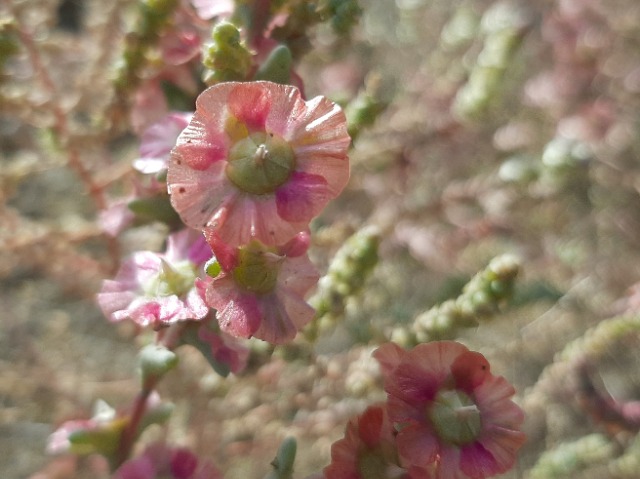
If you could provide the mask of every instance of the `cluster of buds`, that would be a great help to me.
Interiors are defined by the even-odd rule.
[[[503,303],[511,297],[516,279],[520,269],[519,261],[513,255],[504,255],[493,259],[485,269],[472,278],[470,282],[464,287],[461,295],[455,299],[449,300],[417,316],[412,326],[412,331],[396,330],[394,338],[403,343],[412,344],[435,340],[455,338],[460,329],[475,327],[482,321],[489,320],[496,314]]]

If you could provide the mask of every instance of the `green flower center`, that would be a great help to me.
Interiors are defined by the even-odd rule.
[[[248,245],[239,249],[238,256],[238,265],[233,271],[233,277],[238,284],[251,292],[259,294],[267,294],[274,290],[276,285],[282,259],[283,258],[268,250],[262,245],[256,242],[253,242]]]
[[[439,438],[447,443],[460,446],[473,442],[479,435],[481,431],[481,417],[480,412],[476,405],[470,397],[463,392],[455,390],[445,390],[439,392],[427,413],[428,418],[430,419]]]
[[[162,259],[162,263],[160,271],[153,279],[143,286],[144,293],[148,296],[158,296],[163,297],[173,295],[179,296],[187,293],[193,287],[197,274],[196,269],[192,263],[188,260],[172,264]]]
[[[285,140],[271,133],[260,132],[251,134],[236,142],[230,150],[225,172],[230,181],[240,189],[246,192],[259,195],[271,193],[288,180],[295,168],[295,156],[293,150]]]

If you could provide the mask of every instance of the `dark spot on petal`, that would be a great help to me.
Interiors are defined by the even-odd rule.
[[[180,187],[178,191],[180,192],[178,193],[185,193],[186,189],[184,187]]]
[[[180,165],[182,164],[182,161],[178,159],[176,162],[179,166]]]

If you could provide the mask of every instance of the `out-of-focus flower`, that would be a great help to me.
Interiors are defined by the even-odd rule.
[[[267,245],[283,244],[308,227],[309,221],[321,211],[328,201],[340,193],[348,181],[349,169],[347,150],[350,142],[344,114],[338,106],[322,96],[305,102],[295,87],[262,81],[245,83],[228,82],[212,86],[200,95],[196,103],[196,111],[188,127],[182,132],[172,153],[168,173],[168,186],[173,206],[186,224],[196,229],[205,229],[218,235],[222,241],[232,246],[238,246],[256,239]]]
[[[140,158],[136,159],[133,164],[134,168],[139,171],[146,174],[155,174],[160,172],[166,170],[171,150],[174,146],[179,135],[188,124],[194,113],[188,112],[171,112],[161,120],[147,128],[142,135],[140,147]]]
[[[226,17],[232,14],[234,9],[234,4],[233,0],[190,0],[200,18],[204,20],[209,20],[215,17]]]
[[[107,208],[99,212],[98,217],[98,223],[101,229],[108,235],[112,237],[115,237],[134,221],[135,217],[134,213],[129,209],[128,204],[131,199],[129,196],[125,198],[120,198],[108,204]]]
[[[524,418],[523,412],[511,399],[515,389],[502,377],[494,376],[490,371],[489,362],[479,353],[470,351],[463,345],[450,341],[438,341],[419,345],[407,352],[393,343],[384,344],[374,354],[381,364],[388,396],[388,410],[390,419],[398,431],[396,439],[401,463],[404,467],[416,466],[427,470],[435,478],[481,479],[505,472],[513,466],[516,453],[525,440],[525,435],[519,430]]]
[[[249,349],[238,341],[238,339],[223,332],[214,331],[206,322],[198,328],[198,339],[204,343],[208,344],[211,349],[211,356],[218,362],[225,365],[231,373],[236,374],[244,370],[247,364],[249,353]]]
[[[223,479],[221,474],[209,461],[202,461],[190,451],[184,448],[172,448],[162,443],[155,443],[148,446],[141,455],[122,464],[114,474],[113,479]]]
[[[183,320],[200,320],[208,314],[209,310],[194,285],[194,281],[198,275],[198,268],[212,255],[204,239],[194,231],[184,230],[169,236],[166,253],[160,254],[148,251],[138,252],[124,262],[115,279],[104,281],[101,292],[97,296],[98,302],[103,312],[113,322],[129,319],[141,326],[160,326]]]
[[[344,438],[334,443],[331,449],[332,463],[324,469],[324,477],[332,479],[407,479],[411,477],[405,469],[400,466],[395,443],[395,431],[388,417],[386,409],[383,404],[369,406],[363,414],[354,419],[351,419],[347,425]]]
[[[305,254],[308,244],[308,236],[305,232],[284,246],[278,248],[266,246],[255,240],[244,246],[236,248],[226,245],[214,233],[207,237],[221,267],[221,272],[211,280],[199,280],[195,283],[205,296],[207,305],[217,310],[217,317],[221,330],[234,336],[248,338],[253,336],[275,344],[281,344],[293,339],[297,332],[313,318],[315,310],[303,299],[305,295],[319,279],[318,273]]]
[[[122,434],[129,422],[131,411],[117,411],[100,399],[96,404],[93,415],[90,419],[65,421],[59,428],[50,435],[47,444],[47,453],[52,454],[70,453],[78,455],[87,455],[98,453],[108,458],[113,458],[117,453]],[[141,434],[145,428],[152,424],[161,424],[167,420],[173,408],[171,404],[161,401],[160,396],[154,392],[148,397],[144,414],[135,433]]]
[[[46,449],[48,454],[57,454],[69,452],[82,455],[97,452],[108,454],[116,450],[121,433],[127,423],[126,418],[117,416],[116,411],[103,401],[97,401],[93,415],[91,419],[65,421],[60,427],[49,436]]]

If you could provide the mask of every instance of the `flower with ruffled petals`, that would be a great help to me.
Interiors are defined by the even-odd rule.
[[[197,99],[195,113],[188,127],[182,132],[172,153],[168,171],[168,186],[173,206],[186,224],[195,229],[205,229],[220,236],[222,241],[232,246],[247,244],[254,238],[269,246],[283,244],[307,228],[309,221],[321,211],[328,201],[340,193],[348,181],[349,171],[347,152],[350,142],[346,127],[345,115],[339,107],[324,97],[317,97],[305,103],[298,89],[292,86],[260,81],[243,83],[227,82],[215,85],[204,91]]]
[[[479,353],[470,351],[463,345],[449,340],[418,345],[408,352],[390,342],[382,346],[373,354],[381,363],[388,400],[388,415],[398,431],[396,439],[402,465],[426,468],[434,478],[481,479],[505,472],[513,466],[516,453],[525,440],[525,435],[519,430],[524,418],[522,410],[510,400],[516,390],[502,377],[494,376],[490,371],[489,362]]]
[[[166,253],[162,254],[146,251],[136,253],[122,265],[114,280],[105,280],[101,291],[96,297],[103,312],[113,322],[129,319],[141,326],[161,326],[184,320],[200,320],[208,314],[209,310],[194,285],[194,281],[198,275],[198,268],[211,256],[211,252],[203,238],[194,231],[185,230],[169,236]]]
[[[189,123],[193,115],[191,112],[171,112],[162,119],[152,125],[144,131],[141,138],[140,151],[140,158],[136,159],[133,164],[134,168],[139,171],[146,174],[156,174],[166,169],[171,150],[175,146],[177,138],[184,129]]]
[[[278,248],[266,246],[255,240],[245,246],[233,248],[225,244],[214,234],[207,237],[221,268],[220,272],[213,279],[196,281],[196,285],[204,293],[207,305],[217,310],[217,317],[221,330],[234,336],[246,338],[255,337],[276,344],[281,344],[293,339],[298,331],[313,318],[315,311],[304,299],[305,294],[318,282],[319,275],[305,253],[308,246],[308,234],[304,233],[297,236],[284,246]]]
[[[183,448],[171,448],[162,443],[156,443],[147,447],[141,455],[122,464],[114,474],[113,479],[223,479],[220,473],[209,461],[200,461],[190,450]]]
[[[384,405],[372,405],[365,410],[363,414],[349,421],[347,425],[344,438],[334,443],[331,448],[332,463],[324,469],[324,477],[332,479],[405,479],[418,478],[400,466],[395,443],[395,431],[389,419]]]

